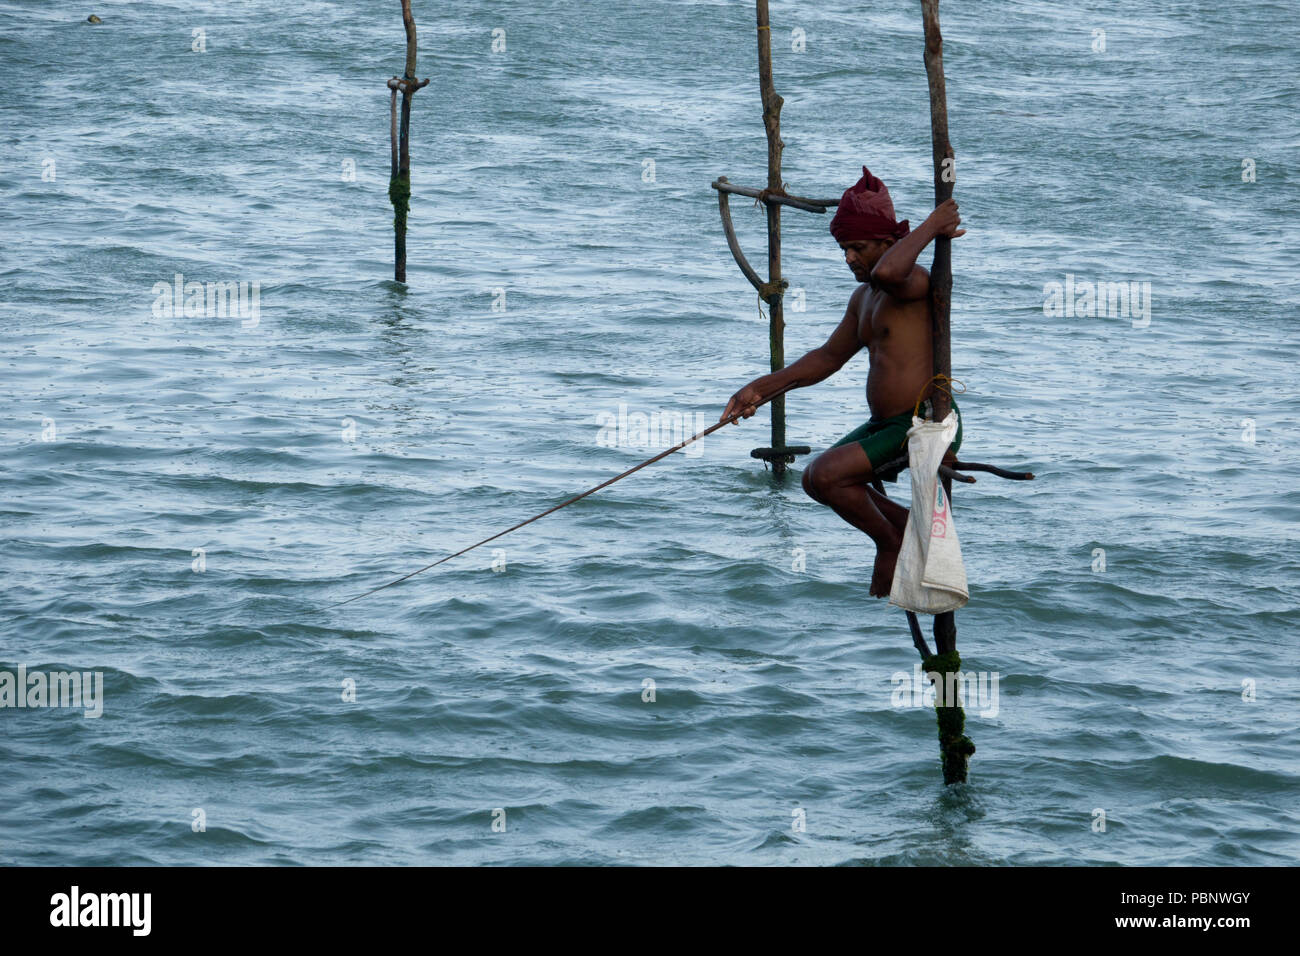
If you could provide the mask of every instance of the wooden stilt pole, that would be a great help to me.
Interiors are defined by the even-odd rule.
[[[810,199],[786,194],[781,173],[783,142],[780,136],[780,114],[784,101],[774,90],[768,0],[755,0],[760,89],[768,151],[767,187],[759,190],[732,184],[723,176],[711,184],[718,193],[719,210],[730,251],[742,272],[769,308],[769,334],[770,368],[773,373],[785,367],[783,297],[787,282],[781,277],[781,205],[822,215],[838,203],[838,199]],[[751,197],[765,206],[768,237],[768,281],[764,282],[742,254],[730,215],[729,193]],[[810,454],[810,446],[786,446],[785,400],[778,396],[772,404],[772,447],[751,449],[751,456],[771,463],[776,476],[783,475],[796,456]]]
[[[780,137],[780,114],[784,100],[774,90],[771,53],[771,35],[768,0],[756,0],[757,35],[760,89],[767,142],[767,191],[779,194],[784,192],[781,174],[781,161],[784,144]],[[783,306],[784,283],[781,276],[781,204],[765,202],[768,237],[768,281],[760,292],[769,307],[770,368],[773,373],[784,368],[784,329]],[[773,449],[785,448],[786,443],[785,414],[785,396],[778,396],[771,404],[771,440]],[[787,464],[784,457],[775,457],[771,459],[774,475],[783,476]]]
[[[404,76],[399,79],[395,77],[388,81],[388,86],[392,92],[390,102],[390,135],[392,139],[392,163],[389,188],[389,196],[394,208],[395,256],[394,279],[399,282],[406,282],[406,233],[410,194],[410,168],[409,141],[411,98],[417,90],[428,84],[429,80],[418,81],[415,76],[417,52],[416,28],[411,8],[411,0],[401,0],[404,27],[406,35],[406,55]],[[396,97],[399,90],[402,94],[400,128],[399,132],[396,111]]]
[[[966,782],[969,757],[976,749],[964,732],[964,713],[958,702],[946,695],[956,687],[947,675],[961,673],[961,662],[956,647],[956,629],[954,612],[935,615],[934,632],[936,655],[925,658],[924,667],[942,676],[944,685],[937,696],[936,709],[945,784]],[[955,171],[949,136],[938,0],[921,0],[925,39],[924,58],[929,88],[935,199],[935,207],[952,197]],[[933,344],[933,375],[951,377],[950,312],[952,280],[951,269],[951,239],[940,235],[935,240],[934,259],[930,274],[930,298]],[[949,396],[942,388],[934,388],[931,395],[934,422],[944,421],[950,411]],[[944,475],[941,479],[945,493],[951,502],[951,477]]]
[[[929,87],[935,200],[936,207],[952,197],[955,174],[952,149],[949,139],[945,81],[942,58],[942,40],[939,21],[938,0],[921,0],[925,37],[924,58]],[[952,280],[951,269],[951,238],[940,236],[934,240],[934,259],[930,276],[930,296],[933,342],[933,375],[951,376],[950,314]],[[950,411],[949,396],[944,390],[935,388],[931,395],[934,422],[942,421]]]

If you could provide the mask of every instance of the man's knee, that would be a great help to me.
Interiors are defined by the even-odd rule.
[[[814,500],[825,504],[825,498],[829,488],[829,483],[826,477],[826,469],[819,466],[820,458],[814,459],[802,474],[802,485],[806,494]]]

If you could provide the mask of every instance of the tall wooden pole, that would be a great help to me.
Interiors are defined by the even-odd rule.
[[[955,168],[949,136],[938,0],[921,0],[925,39],[924,58],[929,88],[935,199],[936,207],[953,196]],[[933,375],[951,377],[950,311],[952,282],[951,265],[951,239],[940,236],[935,239],[935,249],[930,278],[930,300],[933,344]],[[935,703],[945,784],[966,782],[968,762],[976,747],[964,733],[965,713],[956,701],[941,698]],[[934,632],[937,654],[925,660],[926,669],[942,675],[946,691],[953,686],[947,675],[961,673],[961,662],[956,647],[956,629],[954,612],[935,615]],[[934,422],[944,421],[950,411],[949,395],[941,388],[933,388],[931,396]],[[945,475],[942,480],[945,495],[951,500],[951,479]]]
[[[771,51],[771,35],[768,0],[756,0],[757,35],[760,88],[768,149],[767,164],[768,171],[766,192],[783,193],[781,162],[784,144],[780,137],[780,114],[784,100],[774,91]],[[783,285],[781,277],[781,204],[765,201],[768,235],[768,281],[760,293],[769,305],[770,368],[773,373],[785,367],[784,354]],[[773,449],[783,449],[786,445],[785,414],[785,398],[782,394],[771,402],[771,440]],[[785,457],[778,456],[771,459],[774,474],[781,476],[787,468]]]
[[[394,279],[399,282],[406,282],[406,233],[410,194],[410,169],[409,140],[411,101],[413,94],[429,82],[416,80],[417,38],[410,0],[400,0],[406,37],[406,54],[404,75],[399,81],[396,77],[387,82],[392,93],[390,103],[390,134],[392,138],[392,167],[390,175],[389,196],[394,208],[394,254],[395,258]],[[402,94],[400,132],[396,118],[396,96],[399,89]]]
[[[955,174],[952,149],[949,139],[945,81],[943,66],[938,0],[921,0],[925,39],[924,59],[929,86],[935,202],[936,207],[952,197]],[[951,238],[940,236],[935,239],[934,259],[930,279],[930,294],[933,342],[933,375],[951,376],[950,311],[952,282],[951,265]],[[949,395],[937,387],[932,394],[933,419],[941,422],[950,412]]]

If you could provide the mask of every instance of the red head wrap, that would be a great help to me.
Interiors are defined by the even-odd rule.
[[[869,239],[901,238],[909,232],[909,221],[896,222],[893,205],[887,187],[864,166],[862,178],[855,185],[844,192],[835,215],[830,223],[830,230],[834,238],[841,243]]]

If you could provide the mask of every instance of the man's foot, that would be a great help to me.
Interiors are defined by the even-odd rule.
[[[878,597],[888,597],[892,589],[892,582],[909,514],[909,509],[893,501],[886,496],[869,488],[868,493],[873,503],[894,529],[894,533],[888,542],[877,541],[877,552],[869,594]]]

